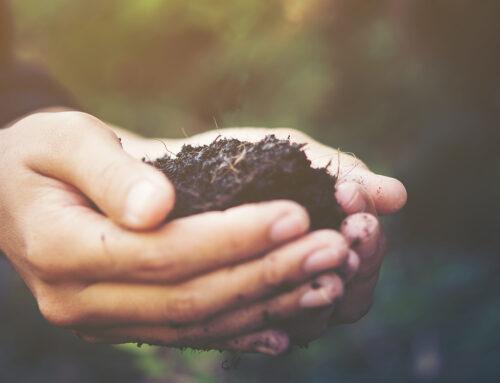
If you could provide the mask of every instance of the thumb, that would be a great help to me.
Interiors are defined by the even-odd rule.
[[[70,114],[70,123],[63,118],[57,125],[66,125],[53,134],[49,134],[49,147],[55,150],[40,150],[31,163],[33,168],[46,175],[55,177],[76,187],[85,195],[104,213],[117,223],[123,226],[134,229],[148,229],[156,226],[162,222],[173,208],[175,197],[173,185],[159,170],[132,157],[123,150],[116,134],[106,125],[94,117],[79,113],[76,117]]]
[[[86,185],[89,196],[99,208],[117,223],[133,229],[146,229],[154,227],[164,221],[167,215],[173,208],[175,196],[173,186],[164,175],[154,168],[128,155],[121,148],[113,153],[114,158],[108,166],[104,160],[95,174],[99,179]]]

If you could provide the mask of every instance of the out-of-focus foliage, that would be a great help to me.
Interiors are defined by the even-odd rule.
[[[24,289],[2,276],[0,331],[0,370],[10,381],[29,382],[165,381],[174,382],[302,382],[497,381],[500,374],[500,294],[496,274],[499,264],[498,247],[492,240],[500,228],[498,221],[499,174],[500,107],[498,23],[500,5],[497,1],[409,0],[288,0],[140,1],[54,0],[44,2],[17,0],[13,3],[18,31],[18,55],[40,61],[72,92],[83,107],[99,117],[149,135],[181,137],[181,126],[191,134],[213,127],[214,116],[222,126],[239,125],[294,126],[329,144],[357,154],[372,168],[401,178],[408,186],[409,202],[404,211],[386,222],[392,245],[382,271],[374,307],[369,315],[357,324],[335,328],[306,350],[297,350],[284,357],[243,356],[238,364],[235,356],[130,346],[117,348],[87,345],[43,323]],[[229,371],[220,367],[225,358],[234,366]]]
[[[354,123],[364,127],[368,121],[373,129],[363,132],[373,138],[387,125],[391,110],[398,109],[383,97],[389,92],[401,92],[411,87],[418,76],[418,69],[397,50],[395,33],[377,6],[344,5],[340,2],[287,0],[253,1],[113,1],[57,1],[38,6],[31,1],[15,1],[19,35],[18,51],[24,56],[36,56],[66,85],[73,91],[82,105],[98,115],[120,124],[156,135],[180,135],[180,126],[192,133],[212,127],[214,116],[223,125],[297,126],[307,130]],[[409,103],[400,99],[399,104]]]

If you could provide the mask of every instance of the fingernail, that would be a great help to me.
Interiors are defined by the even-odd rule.
[[[348,217],[341,226],[341,233],[347,238],[351,248],[355,250],[361,259],[371,255],[377,248],[379,240],[380,226],[377,218],[369,214],[364,213],[362,214],[356,214]]]
[[[308,308],[327,306],[332,304],[334,300],[342,295],[343,291],[343,285],[339,279],[328,275],[323,275],[311,284],[312,289],[306,292],[301,298],[299,303],[301,307]]]
[[[328,295],[326,290],[324,288],[320,288],[316,290],[311,290],[307,292],[301,297],[300,302],[300,306],[306,308],[319,307],[329,305],[334,301]]]
[[[338,269],[337,268],[337,273],[342,277],[345,282],[347,282],[351,280],[357,272],[360,262],[358,255],[353,250],[349,250],[348,254],[347,259],[343,265]]]
[[[304,269],[306,273],[314,273],[322,271],[338,266],[339,260],[339,252],[332,248],[325,248],[317,250],[308,256],[304,264]]]
[[[282,242],[289,239],[293,238],[299,235],[304,233],[308,228],[308,218],[305,212],[299,210],[299,211],[292,213],[287,214],[276,221],[271,228],[270,233],[270,237],[273,242]]]
[[[288,335],[280,331],[276,330],[266,337],[255,342],[255,350],[261,353],[270,355],[275,356],[285,353],[289,349],[290,345],[290,341]]]
[[[346,212],[350,213],[361,212],[365,211],[366,207],[366,203],[364,199],[360,197],[357,185],[353,183],[348,182],[338,185],[336,188],[335,196],[338,202]]]
[[[354,240],[351,246],[357,251],[358,255],[362,258],[368,258],[373,255],[376,251],[378,246],[378,240],[377,236],[379,232],[378,227],[378,221],[372,216],[366,214],[362,216],[361,222],[357,228],[359,232],[358,241]]]
[[[136,183],[129,191],[126,203],[125,220],[128,224],[134,225],[138,225],[142,223],[145,216],[149,214],[147,210],[150,205],[152,199],[159,195],[161,193],[161,189],[150,181],[148,180],[143,180]]]

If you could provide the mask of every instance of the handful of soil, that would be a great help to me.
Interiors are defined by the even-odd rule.
[[[279,139],[272,135],[268,135],[259,142],[253,143],[236,139],[217,138],[209,145],[196,146],[184,145],[179,153],[174,158],[167,154],[163,157],[149,163],[162,171],[174,185],[176,193],[175,207],[166,220],[178,218],[207,211],[221,210],[247,203],[281,199],[293,200],[304,206],[310,215],[312,230],[327,228],[338,229],[344,216],[334,196],[337,178],[329,174],[326,168],[313,169],[303,149],[305,145]]]

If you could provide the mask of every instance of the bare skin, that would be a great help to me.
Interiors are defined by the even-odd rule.
[[[263,310],[280,319],[304,315],[312,308],[328,307],[344,293],[344,283],[332,270],[342,267],[352,270],[358,267],[356,251],[348,249],[353,233],[366,219],[351,217],[342,230],[353,229],[343,234],[330,229],[308,234],[309,220],[303,208],[290,201],[277,201],[234,208],[225,212],[205,213],[161,224],[173,206],[175,198],[172,185],[159,172],[127,153],[153,147],[153,141],[118,131],[124,142],[125,152],[112,129],[95,118],[79,112],[35,113],[0,131],[0,227],[0,247],[34,294],[43,315],[53,324],[76,331],[87,341],[117,343],[129,341],[140,341],[179,346],[212,347],[277,354],[288,347],[288,336],[280,331],[265,328],[269,325],[262,316]],[[346,210],[372,204],[381,212],[395,211],[404,204],[401,191],[395,193],[385,180],[383,198],[372,200],[369,189],[375,187],[368,180],[368,186],[337,196]],[[334,311],[331,320],[342,323],[348,314],[364,312],[374,287],[363,278],[357,284],[355,276],[350,283],[356,293],[349,301],[349,288],[340,309]],[[372,258],[369,273],[377,272],[383,253],[378,250],[360,258]],[[380,243],[382,236],[378,221],[374,219],[373,232],[365,241]],[[296,286],[291,291],[277,295],[272,289],[283,282]],[[319,250],[327,254],[320,261],[308,262]],[[313,288],[308,280],[318,278],[320,288]],[[362,175],[371,180],[372,173],[365,171]],[[359,266],[364,271],[363,260]]]

